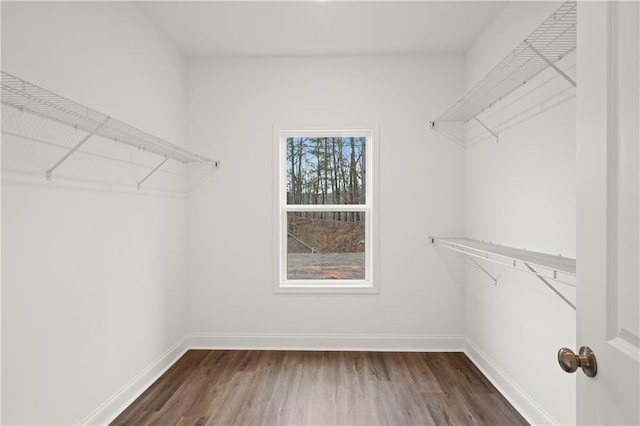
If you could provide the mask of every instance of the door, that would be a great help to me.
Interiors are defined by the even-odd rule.
[[[577,419],[579,424],[615,424],[640,425],[640,319],[639,315],[640,213],[639,208],[640,188],[639,165],[640,110],[638,106],[640,97],[640,7],[637,1],[622,2],[581,2],[578,7],[577,224],[578,287],[577,292],[577,346],[590,346],[596,356],[598,367],[597,377],[590,378],[578,370],[577,387]]]

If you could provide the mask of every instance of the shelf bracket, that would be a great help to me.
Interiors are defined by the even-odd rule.
[[[499,138],[498,134],[493,131],[486,125],[480,120],[476,117],[473,117],[473,119],[479,123],[485,130],[495,137],[497,143],[499,142]]]
[[[576,305],[574,304],[570,301],[552,285],[541,275],[533,268],[528,264],[529,263],[524,262],[524,265],[536,276],[564,301],[575,310],[576,310]],[[554,276],[556,273],[556,271],[554,271]]]
[[[466,255],[467,258],[474,264],[483,272],[493,280],[495,286],[496,284],[497,286],[497,278],[495,277],[483,267],[476,261],[470,256]]]
[[[429,124],[430,128],[435,131],[443,135],[455,143],[459,146],[463,148],[465,148],[465,141],[455,136],[451,133],[440,127],[436,121],[430,121]]]
[[[103,122],[99,124],[87,135],[77,144],[50,168],[46,172],[46,180],[51,182],[52,176],[52,172],[74,153],[102,128],[105,124],[109,121],[110,117],[106,117]]]
[[[496,284],[497,286],[497,278],[495,277],[477,262],[471,255],[467,253],[462,250],[455,249],[451,247],[446,247],[448,248],[463,254],[468,259],[474,264],[483,272],[493,280],[495,286]],[[437,238],[433,236],[429,236],[428,238],[431,244],[435,244]]]
[[[525,43],[530,50],[531,50],[546,63],[571,84],[575,87],[577,87],[577,83],[563,71],[552,62],[539,51],[534,47],[527,41],[525,39]]]
[[[139,191],[142,184],[161,167],[165,163],[169,160],[169,157],[165,157],[158,165],[145,176],[142,180],[138,182],[137,186],[137,190]]]

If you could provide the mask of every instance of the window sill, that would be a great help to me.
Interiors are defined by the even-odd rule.
[[[308,282],[302,281],[289,280],[274,287],[274,293],[298,293],[302,294],[307,293],[311,294],[315,293],[334,294],[352,294],[357,293],[372,294],[379,293],[379,289],[371,281],[359,280],[352,280],[347,283],[343,280],[328,280],[324,281],[320,284],[313,284]]]

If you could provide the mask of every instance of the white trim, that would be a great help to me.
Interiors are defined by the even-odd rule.
[[[472,362],[487,378],[517,411],[532,425],[556,425],[561,424],[548,413],[530,396],[510,378],[507,374],[467,337],[466,337],[465,353]]]
[[[315,285],[303,280],[287,280],[285,284],[273,288],[273,293],[294,293],[317,294],[334,294],[338,293],[343,294],[355,293],[366,294],[375,294],[379,293],[379,289],[371,285],[371,281],[363,280],[328,280],[322,280],[321,284]]]
[[[320,126],[316,125],[307,127],[295,126],[273,126],[273,195],[273,226],[272,277],[274,293],[379,293],[378,242],[378,220],[379,202],[377,198],[379,179],[379,124],[364,126]],[[284,187],[286,168],[282,162],[286,155],[284,140],[288,137],[301,135],[310,136],[358,136],[367,137],[366,158],[367,164],[366,203],[359,205],[324,205],[320,206],[300,205],[287,205]],[[287,272],[286,238],[286,213],[290,211],[364,211],[366,216],[365,229],[365,278],[361,280],[287,280],[283,275]]]
[[[187,334],[185,335],[147,367],[134,377],[125,385],[108,399],[92,413],[79,423],[83,425],[100,424],[107,424],[111,422],[120,414],[136,399],[145,391],[182,356],[189,350]]]
[[[365,335],[329,334],[325,335],[277,334],[239,334],[217,333],[188,333],[189,349],[223,349],[246,350],[302,350],[349,351],[383,351],[396,352],[400,351],[415,352],[463,352],[465,338],[459,335],[439,336],[399,335],[394,336],[376,335]]]

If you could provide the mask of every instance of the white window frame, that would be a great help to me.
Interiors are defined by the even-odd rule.
[[[378,157],[379,134],[378,125],[373,126],[330,126],[322,127],[294,126],[282,127],[274,126],[273,139],[274,170],[273,189],[274,196],[273,235],[274,244],[273,257],[274,273],[272,290],[276,293],[379,293],[377,260],[378,248],[378,222],[377,218],[378,208],[377,200],[378,184]],[[365,137],[366,163],[366,185],[365,204],[353,205],[287,205],[286,182],[286,142],[288,138],[301,136],[314,137]],[[365,211],[365,279],[321,279],[297,280],[287,279],[287,213],[300,211],[320,212],[325,211]]]

